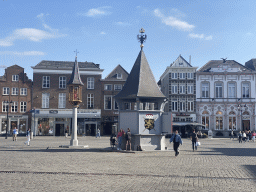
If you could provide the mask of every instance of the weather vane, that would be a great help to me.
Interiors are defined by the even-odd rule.
[[[78,53],[80,52],[77,52],[77,48],[76,51],[74,51],[76,53],[76,57],[77,57],[77,53]]]
[[[147,38],[147,37],[146,33],[144,36],[143,33],[145,33],[145,31],[142,27],[139,32],[142,34],[139,35],[137,35],[137,37],[138,41],[142,44],[140,45],[141,49],[142,49],[144,45],[143,44]]]

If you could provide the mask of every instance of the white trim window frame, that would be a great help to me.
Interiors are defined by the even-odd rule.
[[[206,111],[205,110],[202,114],[202,116],[201,123],[206,126],[203,126],[203,129],[209,129],[210,121],[210,116],[208,112]]]
[[[18,91],[19,92],[17,87],[13,87],[12,90],[12,95],[18,95]]]
[[[187,104],[189,105],[187,107],[189,112],[193,112],[194,110],[194,101],[190,100],[188,100]]]
[[[9,107],[9,103],[6,103],[2,102],[2,112],[7,112],[7,108]]]
[[[223,130],[223,114],[221,111],[221,114],[216,114],[215,119],[215,130]]]
[[[236,120],[236,114],[234,112],[230,112],[229,115],[229,130],[236,130],[236,125],[237,127]]]
[[[16,101],[15,100],[12,104],[11,108],[11,112],[18,112],[18,102]]]
[[[112,89],[112,85],[110,84],[105,84],[104,86],[104,90],[109,91],[113,90]]]
[[[118,73],[116,74],[117,78],[118,79],[122,79],[122,73]]]
[[[179,89],[179,94],[185,94],[185,86],[186,88],[185,84],[180,84]]]
[[[187,94],[193,94],[194,92],[194,88],[193,84],[188,84],[187,87]]]
[[[93,109],[94,107],[94,94],[93,93],[89,93],[88,95],[87,93],[87,108],[89,109]]]
[[[87,77],[87,89],[94,89],[94,77]]]
[[[119,108],[118,109],[118,104],[114,98],[114,110],[118,110]]]
[[[43,76],[42,79],[42,88],[50,88],[50,76]]]
[[[121,91],[122,89],[122,84],[115,84],[114,86],[114,90],[117,91]]]
[[[27,94],[27,88],[20,88],[20,95],[26,96]]]
[[[42,108],[49,108],[49,100],[50,94],[48,93],[42,93]]]
[[[9,95],[10,93],[10,88],[8,87],[3,87],[3,95]]]
[[[127,110],[131,110],[131,103],[129,102],[124,102],[124,109]]]
[[[179,79],[185,79],[186,77],[186,73],[179,73]]]
[[[171,88],[172,94],[177,94],[178,92],[178,85],[177,84],[173,84],[172,86],[171,84]]]
[[[186,110],[186,101],[184,100],[180,100],[179,104],[180,102],[180,107],[179,105],[180,108],[180,112],[185,112]]]
[[[171,78],[173,79],[177,79],[178,77],[178,73],[177,72],[175,73],[171,73]]]
[[[194,73],[187,73],[187,79],[193,79],[194,77]]]
[[[19,81],[19,75],[12,75],[12,81]]]
[[[104,110],[112,110],[112,95],[104,95]]]
[[[59,93],[59,99],[58,104],[58,108],[66,108],[66,93]]]
[[[236,96],[236,86],[235,82],[229,82],[228,85],[228,98],[235,98]]]
[[[222,89],[223,91],[223,86],[221,82],[216,82],[215,87],[215,97],[218,98],[222,98],[223,97],[223,93]]]
[[[209,98],[209,83],[203,83],[201,84],[202,88],[201,91],[202,89],[202,98]]]
[[[250,86],[249,82],[245,82],[243,83],[242,84],[242,98],[249,98],[250,96]]]
[[[59,79],[59,89],[66,89],[66,76],[60,76]]]
[[[176,99],[172,101],[172,111],[178,111],[178,101]]]
[[[20,104],[20,111],[21,113],[25,113],[27,109],[27,102],[23,101],[21,101]]]

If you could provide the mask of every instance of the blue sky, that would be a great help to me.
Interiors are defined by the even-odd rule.
[[[107,1],[57,0],[0,0],[0,18],[1,22],[0,33],[0,75],[4,75],[4,68],[16,64],[23,67],[31,80],[33,71],[30,66],[34,66],[42,60],[67,61],[75,61],[75,55],[74,50],[78,50],[78,61],[94,62],[104,69],[103,79],[120,63],[129,73],[140,51],[140,44],[136,39],[140,28],[144,28],[148,37],[144,45],[144,51],[157,82],[165,69],[181,54],[188,62],[190,54],[192,59],[192,66],[200,67],[210,60],[217,60],[221,58],[227,58],[243,64],[252,58],[256,58],[256,21],[256,2],[252,0],[237,1],[221,0],[160,0],[156,1],[130,0]]]

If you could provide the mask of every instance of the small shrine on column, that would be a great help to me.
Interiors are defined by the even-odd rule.
[[[126,132],[129,127],[132,135],[132,150],[138,150],[140,149],[145,150],[165,150],[165,137],[162,133],[162,115],[164,108],[164,106],[167,101],[166,97],[160,90],[158,86],[148,63],[145,55],[143,51],[144,43],[147,37],[148,36],[144,34],[145,30],[142,28],[140,31],[141,34],[137,36],[138,39],[141,44],[141,49],[131,71],[123,88],[115,97],[118,104],[119,110],[119,129],[123,129]]]

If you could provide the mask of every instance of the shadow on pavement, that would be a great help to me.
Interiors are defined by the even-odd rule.
[[[245,167],[251,175],[255,178],[256,178],[256,165],[243,165],[243,167]]]
[[[256,156],[256,149],[252,148],[212,148],[213,151],[200,151],[201,153],[201,155],[218,155],[235,156]],[[221,153],[223,154],[220,154]]]

